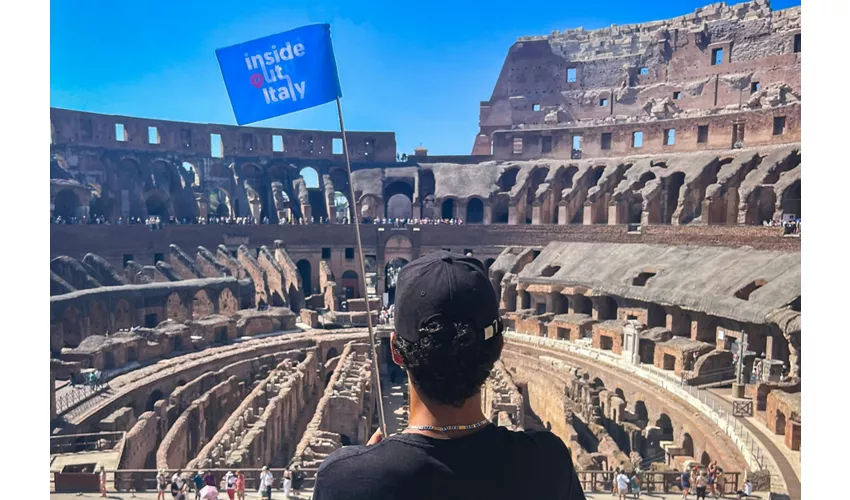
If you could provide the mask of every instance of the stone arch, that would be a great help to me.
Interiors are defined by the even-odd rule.
[[[663,206],[661,223],[671,224],[675,213],[678,207],[680,192],[685,181],[685,174],[682,172],[676,172],[663,180],[663,195],[662,202]]]
[[[746,223],[749,224],[761,225],[763,222],[772,220],[776,203],[776,195],[771,186],[757,186],[750,194],[747,200]]]
[[[163,221],[167,220],[171,212],[167,198],[162,192],[156,190],[152,190],[145,195],[145,200],[146,212],[148,216],[158,216]]]
[[[153,411],[156,402],[165,398],[163,393],[159,388],[150,393],[145,406],[145,411]]]
[[[492,206],[491,210],[492,214],[491,224],[506,224],[509,222],[510,200],[509,195],[505,194],[497,195],[492,198]]]
[[[78,346],[83,339],[82,317],[76,307],[72,306],[68,306],[63,313],[62,318],[62,327],[65,346],[73,348]]]
[[[210,191],[208,195],[210,207],[209,214],[217,217],[224,218],[231,216],[232,213],[231,208],[231,199],[229,193],[224,189],[219,187]]]
[[[166,303],[166,317],[179,323],[186,321],[187,317],[187,312],[180,295],[176,292],[172,292],[169,296]]]
[[[689,433],[683,433],[682,442],[682,447],[684,456],[694,457],[694,445],[693,440]]]
[[[474,197],[469,199],[467,206],[466,217],[464,223],[477,224],[483,223],[484,215],[484,204],[480,198]]]
[[[152,184],[146,183],[146,191],[150,188],[159,190],[165,193],[171,193],[176,191],[181,187],[180,178],[173,165],[162,159],[157,159],[152,162],[151,166]]]
[[[142,178],[142,172],[140,164],[136,159],[129,157],[122,157],[119,162],[118,169],[118,178],[119,188],[124,189],[136,189]]]
[[[452,198],[444,199],[441,205],[441,219],[450,219],[454,218],[455,210],[455,200]]]
[[[384,246],[384,261],[388,262],[396,258],[400,258],[409,262],[409,261],[413,260],[412,249],[412,243],[410,239],[405,236],[399,235],[395,235],[389,238],[388,238]]]
[[[326,357],[326,361],[334,358],[340,355],[338,351],[335,347],[331,347],[327,352]]]
[[[346,299],[357,298],[360,296],[359,289],[359,278],[357,273],[352,270],[347,270],[342,274],[341,285],[345,292]]]
[[[412,203],[414,190],[412,185],[404,180],[396,180],[388,185],[384,190],[383,197],[385,201],[385,213],[387,218],[412,218]]]
[[[526,197],[529,207],[534,203],[538,187],[544,182],[549,172],[549,167],[535,167],[532,171],[529,177],[529,186]],[[530,212],[526,216],[531,217]]]
[[[214,314],[215,312],[215,306],[206,290],[197,290],[193,299],[193,319],[197,319]]]
[[[76,193],[71,189],[61,189],[55,196],[53,206],[54,204],[53,215],[56,216],[60,216],[64,219],[68,219],[79,216],[81,204],[80,200]]]
[[[660,441],[673,441],[674,437],[674,429],[671,418],[665,413],[661,413],[655,423],[655,426],[659,428],[661,432]]]
[[[398,273],[403,267],[409,263],[408,259],[396,258],[387,263],[385,270],[385,289],[388,296],[388,305],[394,304],[396,284]]]
[[[115,306],[113,314],[114,314],[114,325],[116,330],[128,330],[133,326],[132,309],[129,303],[124,299],[119,299]]]
[[[104,302],[97,300],[89,304],[89,331],[91,335],[103,335],[109,332],[109,314]]]
[[[180,172],[181,176],[184,180],[186,185],[195,186],[200,186],[201,184],[198,169],[194,163],[187,161],[183,161],[182,163]]]
[[[648,408],[643,400],[636,400],[634,408],[634,412],[635,422],[639,424],[641,427],[645,427],[649,421]]]
[[[302,288],[305,298],[313,294],[311,278],[312,276],[310,261],[306,259],[302,259],[295,263],[302,282]]]
[[[334,215],[337,223],[342,223],[346,220],[351,218],[351,209],[348,197],[341,191],[335,191],[334,194],[333,204],[334,208]]]
[[[220,292],[218,301],[219,307],[219,314],[227,316],[231,316],[237,313],[239,309],[239,305],[237,299],[229,288],[225,288]]]
[[[319,175],[316,169],[310,166],[308,166],[301,169],[298,175],[304,180],[304,184],[307,189],[318,189],[320,186],[320,180]]]
[[[801,180],[798,179],[785,188],[781,196],[781,205],[780,207],[783,214],[793,214],[797,218],[801,218]]]
[[[378,198],[372,195],[364,195],[359,198],[359,211],[360,209],[359,217],[373,219],[379,216],[379,208],[380,204]]]
[[[226,165],[222,163],[213,163],[209,168],[209,178],[229,179],[232,177],[230,168]]]
[[[500,176],[498,182],[499,188],[501,192],[509,192],[514,187],[519,171],[519,167],[512,167],[503,171]]]

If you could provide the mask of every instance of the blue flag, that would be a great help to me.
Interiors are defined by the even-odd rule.
[[[243,125],[320,105],[335,100],[341,93],[330,35],[330,24],[318,24],[301,27],[290,31],[215,50],[237,123]]]

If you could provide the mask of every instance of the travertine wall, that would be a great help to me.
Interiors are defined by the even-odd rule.
[[[127,432],[119,468],[124,469],[137,469],[150,468],[155,464],[154,453],[167,427],[165,416],[166,401],[160,400],[154,404],[154,410],[142,413],[133,427]]]
[[[543,424],[549,423],[553,431],[568,443],[570,439],[579,442],[577,437],[571,439],[572,434],[591,433],[596,439],[587,439],[583,437],[577,450],[593,452],[579,462],[597,468],[601,458],[594,458],[593,453],[605,452],[607,456],[605,462],[612,468],[623,452],[627,457],[636,450],[645,457],[657,455],[665,446],[672,457],[682,457],[681,445],[687,441],[693,442],[693,457],[698,461],[705,452],[728,470],[745,470],[746,466],[734,445],[718,437],[705,422],[694,416],[692,411],[676,402],[659,396],[642,385],[596,365],[590,360],[524,345],[518,342],[508,341],[502,359],[518,385],[528,383],[528,403]],[[560,419],[568,412],[575,417],[568,428]],[[602,446],[608,435],[612,441]]]
[[[498,360],[495,364],[482,390],[483,394],[482,401],[483,411],[490,421],[513,430],[523,430],[525,416],[523,399],[502,361]]]
[[[186,467],[256,467],[273,463],[284,464],[296,440],[286,431],[297,430],[298,420],[304,409],[310,407],[309,400],[313,397],[318,383],[318,368],[315,348],[301,353],[293,352],[272,370],[266,378],[252,390],[232,413],[221,428]]]
[[[338,363],[303,437],[296,447],[294,455],[289,465],[290,469],[303,471],[308,479],[312,479],[321,462],[334,450],[345,444],[363,444],[368,440],[372,425],[372,418],[375,404],[371,390],[372,375],[368,344],[349,342],[343,349]]]
[[[475,140],[472,155],[492,155],[499,159],[548,156],[562,158],[613,156],[632,149],[632,131],[644,132],[642,150],[649,152],[694,150],[704,148],[730,149],[736,140],[750,144],[799,140],[800,62],[801,9],[797,7],[772,12],[768,1],[756,0],[732,5],[718,3],[699,8],[693,13],[666,20],[588,30],[581,28],[553,32],[550,36],[521,36],[510,49],[490,99],[480,103],[480,132]],[[773,117],[785,116],[785,127],[778,135],[774,130]],[[732,128],[746,122],[746,132],[733,139]],[[675,140],[665,142],[666,129],[676,129]],[[705,137],[697,141],[697,127],[708,126]],[[517,153],[514,139],[523,138]],[[601,134],[608,134],[604,145]]]

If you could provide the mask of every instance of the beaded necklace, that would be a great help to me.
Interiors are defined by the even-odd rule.
[[[453,425],[441,427],[433,426],[429,425],[415,426],[408,426],[409,429],[421,430],[426,431],[435,431],[444,433],[448,431],[461,431],[474,429],[488,424],[491,422],[486,419],[474,424],[466,425]]]

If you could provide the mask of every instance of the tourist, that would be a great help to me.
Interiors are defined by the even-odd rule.
[[[680,484],[682,491],[682,499],[686,500],[689,492],[691,479],[691,475],[687,468],[681,475],[680,480]]]
[[[207,471],[203,478],[204,484],[205,485],[212,486],[216,486],[216,482],[215,477],[212,471]]]
[[[263,466],[260,476],[258,491],[261,493],[261,497],[265,499],[271,500],[271,496],[273,481],[273,474],[269,471],[268,466]]]
[[[708,481],[705,471],[702,471],[696,476],[695,483],[697,500],[701,499],[705,500],[706,496],[706,492],[708,485]]]
[[[752,486],[751,482],[748,478],[744,484],[742,490],[738,490],[736,493],[739,500],[743,498],[750,497],[752,494]]]
[[[180,496],[184,489],[184,487],[188,487],[184,482],[182,476],[182,472],[179,468],[172,477],[171,480],[171,493],[173,498],[176,499]]]
[[[241,470],[236,470],[236,490],[237,500],[245,500],[245,487],[246,483],[244,475]]]
[[[631,474],[630,482],[632,494],[634,495],[636,499],[640,499],[641,487],[641,479],[639,475],[639,466],[638,469]]]
[[[195,473],[193,480],[195,487],[195,500],[200,500],[200,491],[204,485],[204,471],[200,470]]]
[[[237,477],[234,473],[229,470],[225,476],[225,485],[227,494],[230,500],[235,500],[236,483]]]
[[[408,376],[409,404],[408,427],[401,432],[385,438],[381,431],[376,431],[365,446],[344,446],[331,453],[318,468],[313,494],[314,500],[382,500],[402,498],[408,500],[431,499],[443,497],[500,500],[523,498],[584,500],[585,496],[574,468],[569,449],[559,437],[548,431],[512,431],[492,424],[482,413],[481,387],[502,352],[504,327],[499,314],[498,299],[482,264],[475,259],[445,252],[435,252],[413,261],[400,270],[396,286],[394,330],[389,338],[392,361],[403,368]]]
[[[292,475],[289,470],[285,470],[283,474],[283,480],[282,484],[283,488],[283,494],[285,499],[289,499],[292,486]]]
[[[715,480],[717,473],[717,465],[716,460],[710,463],[708,469],[708,485],[710,495],[715,495]]]
[[[156,478],[157,486],[157,500],[165,500],[165,493],[168,486],[168,479],[166,469],[162,468],[159,472]]]
[[[619,467],[616,466],[614,475],[612,476],[611,487],[612,491],[610,496],[617,496],[619,489],[619,477],[621,472]]]
[[[619,500],[625,500],[630,490],[630,479],[623,469],[616,477],[616,483],[618,494]]]
[[[99,471],[99,485],[100,497],[105,498],[106,496],[106,472],[105,468],[101,464]]]

